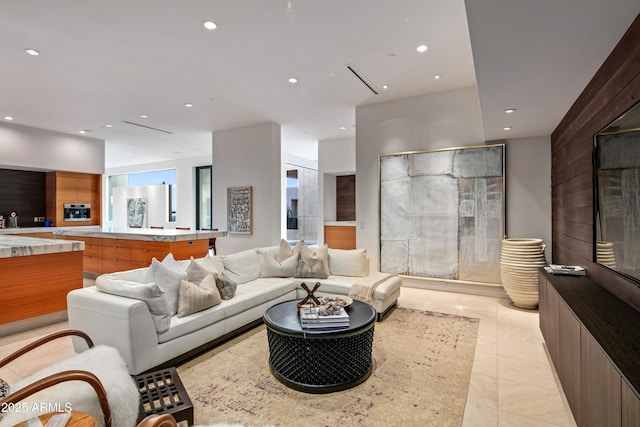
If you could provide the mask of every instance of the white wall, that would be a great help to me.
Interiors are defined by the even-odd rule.
[[[551,215],[551,147],[550,136],[545,137],[525,138],[507,140],[506,160],[507,196],[507,236],[511,238],[526,237],[542,238],[546,245],[547,260],[551,261],[552,220]]]
[[[253,235],[231,235],[217,241],[218,254],[228,254],[255,247],[274,245],[278,243],[282,234],[284,197],[283,190],[284,183],[281,165],[280,126],[274,123],[265,123],[252,126],[214,132],[212,138],[213,184],[213,226],[223,230],[227,230],[226,193],[228,187],[253,186]]]
[[[2,123],[0,127],[0,167],[12,169],[20,169],[50,171],[54,170],[98,174],[104,173],[105,151],[105,144],[103,140],[78,136],[12,124]]]
[[[141,198],[146,199],[146,208],[147,216],[143,228],[154,226],[165,226],[168,220],[169,212],[169,185],[145,185],[147,186],[116,187],[113,192],[113,217],[112,226],[119,228],[127,228],[128,212],[128,200],[134,198]]]
[[[372,271],[379,269],[379,256],[378,155],[386,153],[459,147],[483,144],[483,132],[476,88],[468,88],[364,106],[356,107],[356,188],[357,246],[366,248],[370,254]],[[539,237],[551,243],[551,228],[550,137],[506,140],[507,233],[509,237]]]
[[[189,227],[195,230],[195,219],[196,215],[195,208],[195,167],[200,166],[211,165],[211,158],[207,156],[201,157],[182,159],[116,168],[111,168],[105,171],[102,188],[103,188],[103,226],[117,226],[107,220],[108,192],[108,176],[158,170],[176,169],[176,222],[172,223],[167,222],[158,225],[162,225],[166,228],[183,227]]]

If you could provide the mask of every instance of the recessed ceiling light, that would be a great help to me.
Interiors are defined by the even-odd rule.
[[[217,24],[213,21],[208,20],[203,23],[203,26],[208,30],[214,30],[217,28]]]
[[[434,76],[434,79],[438,80],[439,79],[442,77],[440,74],[438,74]]]
[[[104,127],[108,128],[112,128],[114,126],[110,124],[105,124]]]
[[[506,109],[505,108],[504,113],[509,114],[510,114],[516,111],[516,109],[512,108],[510,109]]]
[[[383,91],[384,90],[385,90],[389,88],[389,85],[385,84],[382,86]]]
[[[190,103],[185,103],[184,106],[188,108],[190,108],[194,107],[194,104]]]
[[[80,130],[79,133],[82,134],[86,134],[92,132],[92,131],[88,129],[83,129],[85,130]]]
[[[149,115],[143,114],[139,116],[142,117],[140,118],[146,119],[150,116],[147,116]]]
[[[342,126],[338,129],[342,130],[346,130],[348,128],[346,126]]]
[[[5,121],[6,120],[11,121],[13,120],[13,117],[11,116],[4,116]]]
[[[28,48],[24,50],[26,53],[32,56],[36,56],[40,55],[40,52],[34,49]]]
[[[428,46],[423,44],[424,45],[419,45],[416,49],[419,53],[423,53],[427,51],[428,50]]]
[[[504,127],[503,130],[508,131],[512,129],[512,127]]]
[[[294,77],[290,77],[288,80],[289,83],[294,84],[298,82],[298,79]]]

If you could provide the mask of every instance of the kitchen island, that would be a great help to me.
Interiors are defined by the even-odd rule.
[[[153,257],[162,260],[168,253],[172,253],[176,260],[205,257],[208,252],[210,239],[226,236],[226,231],[179,230],[175,229],[127,228],[103,227],[59,227],[52,231],[56,238],[81,240],[85,242],[84,261],[84,273],[90,275],[96,275],[150,266]]]
[[[83,252],[85,245],[83,241],[45,239],[1,234],[0,242],[0,336],[15,332],[15,323],[41,317],[56,317],[52,321],[60,320],[66,318],[66,296],[69,291],[83,287]]]

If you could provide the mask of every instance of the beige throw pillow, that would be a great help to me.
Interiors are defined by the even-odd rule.
[[[199,264],[195,261],[194,257],[190,257],[190,262],[186,269],[187,281],[199,285],[206,276],[210,274],[215,274],[218,272],[211,271]]]
[[[298,262],[298,256],[293,256],[281,262],[268,255],[263,255],[263,265],[261,277],[293,277],[296,273]]]
[[[328,247],[326,244],[316,249],[310,248],[305,245],[301,245],[300,258],[296,275],[296,277],[304,277],[325,278],[329,276],[328,257]]]
[[[222,300],[216,284],[216,279],[213,274],[208,274],[200,283],[199,285],[185,280],[180,281],[177,317],[183,317],[201,311],[214,306],[220,304]]]
[[[293,256],[297,258],[300,253],[301,249],[304,245],[304,240],[298,242],[295,246],[291,247],[286,240],[282,239],[281,240],[276,258],[277,261],[282,262],[287,259]]]

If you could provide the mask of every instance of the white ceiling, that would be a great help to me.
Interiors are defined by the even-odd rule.
[[[303,157],[314,157],[315,141],[355,136],[355,106],[477,85],[487,140],[529,136],[549,135],[640,10],[638,0],[541,0],[533,2],[506,0],[467,0],[467,12],[463,0],[190,0],[186,1],[152,0],[73,1],[69,0],[0,0],[0,118],[9,114],[17,124],[75,134],[83,128],[92,131],[87,136],[106,140],[106,168],[210,154],[211,132],[269,121],[281,124],[285,151]],[[352,63],[381,94],[374,95],[345,67]],[[201,24],[210,19],[218,23],[218,30],[206,31]],[[124,120],[167,131],[171,134],[127,124]],[[26,48],[38,49],[42,55],[33,58],[25,53]],[[414,49],[423,42],[430,48],[421,55]],[[518,108],[507,120],[502,110],[510,107]],[[286,81],[292,75],[300,81],[295,86]],[[514,127],[505,135],[504,125]]]

